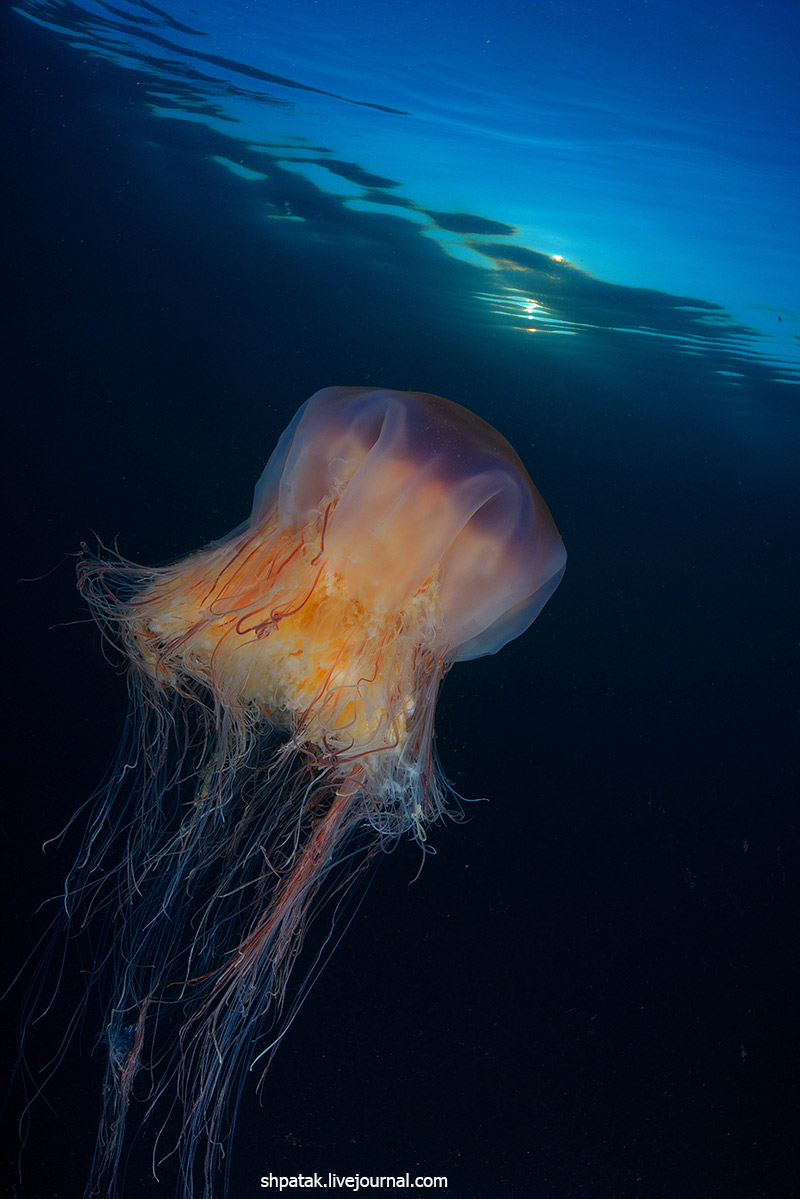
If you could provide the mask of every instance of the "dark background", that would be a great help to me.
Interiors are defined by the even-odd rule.
[[[3,912],[8,979],[33,947],[76,849],[77,833],[40,852],[97,784],[113,752],[125,710],[125,682],[104,660],[74,591],[72,554],[96,533],[139,562],[159,561],[195,548],[244,519],[262,463],[296,407],[321,385],[363,383],[444,393],[494,421],[516,446],[553,511],[571,556],[563,585],[531,632],[498,656],[455,669],[440,699],[439,742],[445,770],[460,793],[492,801],[468,806],[466,822],[437,830],[422,874],[413,844],[387,858],[351,929],[281,1045],[259,1107],[249,1079],[241,1107],[231,1185],[233,1199],[256,1195],[263,1172],[446,1173],[452,1196],[663,1196],[678,1199],[786,1199],[797,1194],[798,1040],[797,892],[797,416],[788,393],[756,367],[736,395],[713,373],[714,362],[689,363],[667,348],[602,339],[546,351],[497,326],[465,330],[459,303],[470,274],[392,220],[323,216],[317,235],[268,225],[234,180],[209,164],[213,134],[145,116],[132,82],[9,14],[4,15],[8,182],[3,194],[8,261],[5,374],[11,421],[7,443]],[[79,1195],[92,1153],[102,1067],[96,1026],[86,1026],[33,1113],[19,1196]],[[125,1196],[171,1194],[170,1180],[151,1182],[146,1151],[134,1154]],[[18,986],[1,1007],[13,1064]],[[65,974],[62,1009],[76,1005],[83,979]],[[15,1091],[8,1105],[9,1178],[14,1178]]]

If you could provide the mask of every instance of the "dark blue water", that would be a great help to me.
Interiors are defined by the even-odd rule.
[[[798,473],[797,244],[783,220],[796,164],[781,123],[798,98],[787,91],[762,144],[763,180],[736,133],[711,120],[694,92],[668,136],[681,165],[705,142],[714,180],[736,161],[778,242],[769,253],[749,216],[703,247],[705,288],[659,249],[660,235],[686,247],[685,205],[658,185],[663,148],[640,105],[635,132],[616,138],[624,169],[591,124],[580,129],[605,184],[564,209],[559,244],[523,204],[501,146],[526,109],[507,119],[492,87],[477,87],[468,38],[451,48],[440,93],[430,72],[408,80],[413,54],[375,32],[361,76],[348,75],[347,37],[304,15],[306,38],[275,12],[273,71],[267,18],[218,8],[201,38],[152,7],[100,8],[104,34],[86,24],[87,5],[5,15],[9,258],[6,384],[10,397],[4,841],[7,962],[20,964],[47,920],[35,907],[60,889],[78,838],[39,851],[94,788],[109,761],[126,708],[125,682],[104,659],[73,590],[72,561],[32,583],[96,533],[138,562],[166,561],[223,534],[248,514],[253,486],[282,427],[318,386],[365,384],[446,394],[495,423],[517,448],[552,510],[570,554],[565,581],[530,633],[498,655],[454,669],[440,700],[439,743],[445,771],[462,794],[492,801],[470,806],[466,823],[437,829],[421,876],[413,844],[387,859],[345,939],[284,1040],[258,1103],[253,1080],[242,1100],[231,1178],[232,1199],[256,1195],[264,1172],[445,1173],[452,1196],[786,1199],[797,1194],[798,1042]],[[21,1196],[80,1195],[91,1158],[102,1068],[102,1019],[92,1008],[33,1117]],[[725,43],[723,17],[707,32],[714,69],[746,85],[740,13]],[[647,265],[635,279],[612,202],[616,192],[640,214]],[[41,1032],[54,1053],[93,962],[88,939],[62,985],[63,1025]],[[153,1183],[148,1148],[135,1146],[125,1196],[173,1194],[170,1164]],[[582,111],[598,115],[609,73],[584,45]],[[574,128],[554,98],[545,115],[578,163]],[[707,190],[704,220],[732,221],[730,203]],[[590,270],[592,204],[606,273]],[[387,108],[411,113],[421,129],[401,138]],[[761,252],[769,288],[745,304]],[[652,158],[654,176],[633,203],[630,183]],[[778,42],[783,5],[767,5],[769,27]],[[627,82],[652,104],[644,68]],[[701,88],[701,64],[677,61]],[[766,33],[755,17],[751,40],[760,53]],[[520,171],[533,150],[515,142]],[[13,1041],[13,1001],[3,1019]]]

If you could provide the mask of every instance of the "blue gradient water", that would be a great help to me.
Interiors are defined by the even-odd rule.
[[[165,118],[196,121],[223,136],[230,153],[215,156],[220,167],[257,186],[269,216],[314,222],[313,213],[294,214],[267,183],[273,163],[355,212],[388,213],[406,219],[457,257],[483,267],[485,299],[528,328],[526,300],[535,303],[539,330],[581,330],[559,306],[543,304],[535,286],[510,289],[507,273],[491,269],[509,245],[552,256],[609,283],[695,298],[724,309],[713,324],[714,344],[725,330],[734,353],[760,353],[798,374],[796,194],[800,191],[800,156],[794,135],[800,113],[795,76],[800,14],[792,5],[767,4],[755,15],[747,3],[699,6],[686,0],[600,7],[590,4],[466,6],[453,0],[423,7],[298,2],[293,4],[175,3],[166,8],[123,1],[118,5],[27,0],[18,11],[69,39],[78,52],[118,64],[134,75],[144,105]],[[736,336],[731,321],[758,333]]]

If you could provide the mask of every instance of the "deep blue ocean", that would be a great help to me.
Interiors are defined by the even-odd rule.
[[[113,754],[128,705],[125,676],[108,660],[74,589],[74,553],[99,537],[138,563],[166,562],[220,537],[248,516],[254,485],[281,431],[312,392],[332,384],[435,392],[475,410],[512,442],[552,511],[570,556],[564,581],[530,631],[496,655],[454,667],[438,702],[438,748],[446,775],[466,800],[464,821],[433,828],[424,869],[412,840],[384,860],[350,928],[285,1036],[258,1099],[254,1074],[243,1088],[231,1166],[230,1199],[252,1199],[266,1174],[445,1174],[452,1199],[789,1199],[800,1194],[798,649],[800,470],[799,7],[787,2],[442,3],[23,0],[2,14],[5,131],[7,543],[3,878],[4,968],[10,980],[46,928],[80,841],[80,822],[41,852],[98,785]],[[103,1076],[99,1010],[69,1027],[93,964],[90,931],[64,966],[58,1009],[33,1032],[31,1055],[44,1063],[71,1034],[62,1066],[31,1109],[21,1184],[17,1175],[18,1091],[7,1104],[7,1195],[71,1199],[82,1194],[92,1158]],[[175,1195],[170,1161],[153,1181],[149,1144],[133,1142],[125,1199]],[[1,1007],[10,1072],[24,982]]]

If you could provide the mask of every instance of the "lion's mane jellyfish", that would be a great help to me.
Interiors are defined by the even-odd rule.
[[[155,1158],[177,1152],[183,1193],[211,1195],[244,1075],[256,1061],[264,1066],[312,978],[347,923],[355,883],[378,851],[391,849],[406,832],[424,844],[427,827],[445,812],[447,789],[437,769],[433,746],[435,704],[440,684],[454,662],[495,652],[530,626],[563,577],[566,553],[550,514],[513,449],[499,433],[468,410],[437,396],[360,388],[328,388],[313,395],[286,428],[257,485],[251,519],[220,541],[171,565],[144,569],[111,554],[81,556],[78,583],[94,615],[129,667],[132,713],[120,755],[99,799],[66,893],[73,917],[102,912],[94,972],[104,990],[107,1075],[94,1184],[113,1192],[119,1181],[125,1120],[134,1098],[167,1112]],[[327,917],[299,986],[286,990],[312,916],[323,907]],[[182,1113],[176,1134],[168,1117],[177,1092]]]

